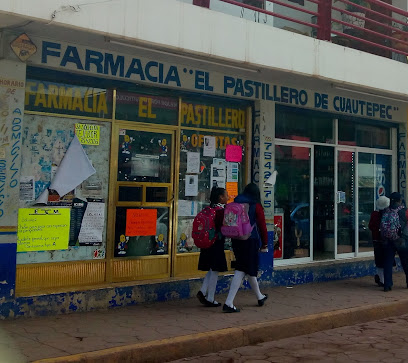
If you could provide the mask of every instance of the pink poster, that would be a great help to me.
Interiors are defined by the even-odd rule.
[[[227,145],[226,148],[226,161],[231,162],[241,162],[242,160],[242,147],[237,145]]]

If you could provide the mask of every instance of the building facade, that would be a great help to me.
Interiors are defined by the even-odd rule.
[[[8,301],[41,293],[97,289],[112,283],[147,284],[159,280],[171,293],[173,279],[188,280],[202,276],[197,267],[199,253],[191,238],[192,220],[208,201],[212,185],[224,186],[232,198],[250,181],[256,182],[260,187],[270,236],[270,252],[262,260],[262,280],[273,281],[272,266],[296,271],[308,263],[314,270],[346,260],[356,264],[372,264],[373,248],[368,222],[377,198],[397,190],[406,195],[406,128],[407,112],[404,76],[408,72],[405,64],[252,21],[235,17],[180,1],[138,0],[64,6],[62,1],[44,1],[38,9],[28,2],[0,7],[1,18],[10,23],[1,31],[0,86],[1,93],[0,158],[2,190],[0,210],[0,246],[4,260],[2,294]],[[274,187],[265,183],[275,169],[279,173]],[[234,257],[227,242],[225,247],[229,268]],[[349,276],[349,272],[339,269],[336,279]],[[314,280],[313,276],[296,280],[302,282]]]

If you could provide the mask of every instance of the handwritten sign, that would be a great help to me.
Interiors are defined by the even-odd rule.
[[[227,182],[226,184],[226,188],[229,198],[228,203],[229,203],[233,202],[236,196],[238,196],[238,183],[236,182]]]
[[[20,208],[18,217],[17,252],[39,251],[52,250],[63,250],[68,248],[70,225],[70,208]]]
[[[77,136],[79,140],[82,145],[99,145],[100,135],[100,126],[98,125],[86,124],[75,123],[75,133]]]
[[[128,209],[126,216],[126,236],[156,236],[157,209]]]
[[[226,150],[226,161],[231,162],[241,162],[242,160],[242,147],[238,145],[227,145]]]

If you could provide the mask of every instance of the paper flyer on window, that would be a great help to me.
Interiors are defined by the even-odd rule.
[[[187,171],[185,171],[189,174],[198,174],[200,171],[200,153],[198,152],[187,152]]]
[[[197,196],[198,194],[198,175],[186,175],[185,180],[185,196]]]

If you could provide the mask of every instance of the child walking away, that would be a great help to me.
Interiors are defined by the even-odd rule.
[[[406,213],[406,209],[402,204],[402,194],[395,192],[390,195],[390,206],[384,213],[381,220],[381,233],[382,237],[385,241],[384,246],[384,291],[387,292],[392,290],[393,283],[392,276],[392,270],[395,253],[396,251],[400,258],[401,264],[405,273],[407,286],[408,288],[408,250],[406,245],[407,243],[408,236],[406,228],[407,222]]]
[[[382,238],[380,229],[381,221],[382,216],[385,209],[389,207],[390,203],[390,199],[385,196],[382,196],[377,199],[376,204],[376,210],[371,213],[369,225],[369,229],[371,230],[374,250],[374,256],[376,268],[376,274],[374,277],[375,282],[379,287],[384,287],[384,242]]]
[[[248,239],[243,239],[247,230],[245,226],[246,220],[245,216],[236,216],[236,218],[232,216],[233,212],[224,218],[224,225],[230,227],[237,220],[240,231],[236,237],[232,237],[232,246],[236,260],[235,271],[231,284],[229,293],[222,310],[227,313],[239,312],[241,310],[234,306],[234,299],[238,291],[244,277],[248,274],[248,280],[252,289],[255,293],[258,301],[258,306],[263,306],[268,296],[261,293],[259,287],[257,279],[258,269],[258,256],[259,250],[262,252],[267,252],[267,231],[263,207],[260,202],[260,191],[256,184],[250,183],[245,187],[244,192],[235,198],[234,202],[243,204],[243,206],[248,212],[249,221],[251,228]],[[229,229],[222,229],[227,231]]]
[[[227,271],[227,264],[224,249],[224,241],[225,239],[220,232],[224,215],[224,207],[228,200],[228,192],[223,188],[214,187],[211,192],[210,201],[210,207],[214,221],[207,221],[207,225],[211,224],[214,231],[206,231],[211,235],[208,237],[214,241],[208,248],[201,248],[199,258],[198,269],[204,271],[208,271],[205,277],[201,288],[197,295],[197,297],[202,304],[208,307],[217,307],[222,305],[215,300],[215,294],[218,277],[219,272]],[[194,236],[194,226],[193,228],[193,238]]]

